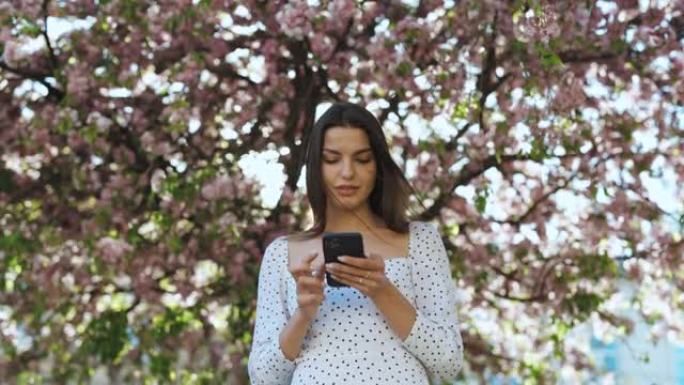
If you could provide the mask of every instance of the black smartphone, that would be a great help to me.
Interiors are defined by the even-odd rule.
[[[339,256],[346,255],[356,257],[365,258],[363,247],[363,243],[361,234],[357,232],[332,232],[328,233],[324,233],[322,240],[325,263],[336,262],[341,263],[343,262],[337,260]],[[340,282],[331,277],[330,273],[326,271],[326,280],[328,285],[332,287],[348,287],[348,285]]]

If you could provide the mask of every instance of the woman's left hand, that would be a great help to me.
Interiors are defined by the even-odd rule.
[[[372,299],[385,289],[392,285],[385,275],[385,262],[383,258],[376,254],[370,254],[366,258],[362,258],[347,256],[342,256],[338,258],[341,263],[336,263],[332,262],[326,264],[326,271],[330,272],[333,278],[341,282],[357,289],[367,296]]]

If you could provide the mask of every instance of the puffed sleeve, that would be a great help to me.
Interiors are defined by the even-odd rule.
[[[284,287],[281,281],[281,272],[287,268],[287,242],[284,237],[272,241],[265,251],[259,274],[257,299],[256,320],[251,351],[248,361],[248,371],[251,384],[256,385],[269,384],[267,385],[289,384],[295,367],[294,362],[287,359],[280,348],[279,335],[288,321],[288,317],[286,308]]]
[[[433,377],[441,378],[448,381],[456,378],[463,365],[463,344],[456,312],[456,287],[451,275],[451,271],[445,247],[436,227],[432,223],[420,223],[416,233],[418,244],[411,258],[412,277],[415,294],[414,303],[417,314],[416,320],[408,336],[403,342],[403,346],[419,359]]]

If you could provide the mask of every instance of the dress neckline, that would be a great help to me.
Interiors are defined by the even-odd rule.
[[[408,255],[404,256],[392,256],[383,258],[384,261],[403,260],[409,260],[411,254],[414,235],[413,232],[414,222],[410,221],[409,224],[409,236],[408,249],[407,251]],[[289,241],[285,235],[283,238],[285,242],[288,258],[289,256]]]
[[[409,238],[407,254],[406,256],[392,256],[384,258],[383,257],[384,261],[401,260],[407,260],[410,258],[413,239],[413,222],[409,222]]]

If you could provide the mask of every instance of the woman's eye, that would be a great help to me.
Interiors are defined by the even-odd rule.
[[[339,159],[325,159],[324,157],[323,161],[326,163],[331,164],[335,163],[339,161]],[[356,159],[357,162],[364,164],[368,163],[372,161],[372,158],[368,158],[370,159]]]

